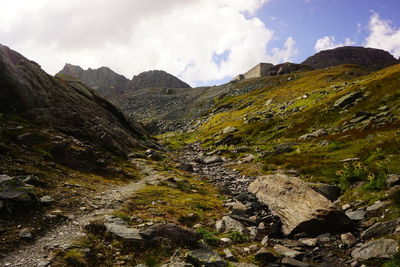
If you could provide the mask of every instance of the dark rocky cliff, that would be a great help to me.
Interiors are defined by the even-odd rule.
[[[93,147],[99,150],[104,149],[119,155],[127,155],[134,147],[146,146],[146,134],[139,125],[132,120],[126,119],[119,109],[95,93],[89,88],[77,81],[66,81],[55,78],[43,71],[38,64],[27,59],[18,53],[5,46],[0,45],[0,112],[7,114],[18,114],[36,124],[45,127],[51,127],[80,141],[89,143]]]

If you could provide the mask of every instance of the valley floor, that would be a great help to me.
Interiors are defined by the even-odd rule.
[[[197,145],[190,145],[178,154],[164,154],[156,161],[144,159],[132,159],[131,163],[135,165],[142,175],[143,179],[120,186],[114,186],[106,191],[94,194],[89,200],[93,207],[82,214],[82,209],[77,208],[76,213],[65,214],[67,221],[53,228],[33,242],[23,246],[0,259],[0,266],[135,266],[140,263],[144,266],[202,266],[226,266],[229,261],[230,266],[357,266],[358,261],[352,258],[351,253],[355,247],[361,247],[360,232],[368,227],[357,225],[344,231],[331,234],[327,233],[317,236],[301,235],[286,237],[281,234],[279,218],[275,216],[246,189],[257,177],[245,174],[235,168],[243,164],[220,156],[217,151],[210,153]],[[277,170],[276,172],[293,175],[294,171]],[[370,262],[372,267],[379,263]]]

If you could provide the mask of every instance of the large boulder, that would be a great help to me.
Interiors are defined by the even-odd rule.
[[[341,211],[335,208],[332,202],[312,189],[303,181],[297,177],[292,177],[282,174],[274,174],[260,177],[250,184],[248,189],[251,193],[255,194],[260,201],[268,206],[273,213],[280,217],[282,224],[282,233],[286,235],[290,235],[303,232],[310,234],[318,234],[328,232],[334,232],[339,230],[351,223],[350,219]]]

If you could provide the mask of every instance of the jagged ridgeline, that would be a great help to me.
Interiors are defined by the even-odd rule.
[[[167,72],[159,70],[154,70],[143,72],[129,80],[123,76],[116,73],[107,67],[103,67],[96,69],[91,69],[83,70],[81,67],[67,64],[64,67],[56,76],[66,80],[77,79],[95,90],[104,97],[111,99],[127,93],[146,88],[155,88],[159,87],[174,88],[190,88],[190,86]]]

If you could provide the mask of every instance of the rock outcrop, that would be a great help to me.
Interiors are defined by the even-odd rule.
[[[260,177],[250,184],[249,191],[257,196],[260,201],[268,206],[273,213],[280,217],[282,224],[282,232],[286,235],[290,235],[300,233],[316,234],[337,231],[350,223],[350,219],[334,207],[333,203],[323,196],[315,191],[299,178],[295,177],[291,177],[281,174],[276,174]]]
[[[399,63],[389,52],[383,50],[371,48],[345,46],[329,50],[325,50],[318,53],[306,59],[302,64],[308,65],[316,69],[319,69],[334,66],[345,64],[354,64],[365,67],[372,70],[378,70]]]

